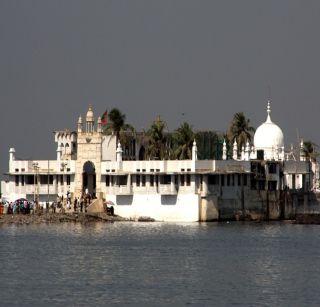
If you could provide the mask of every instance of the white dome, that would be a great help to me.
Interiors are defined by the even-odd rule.
[[[282,130],[279,126],[272,122],[270,115],[271,111],[270,108],[270,104],[268,101],[268,105],[267,112],[268,114],[266,122],[259,126],[256,131],[254,137],[254,145],[256,150],[264,150],[267,157],[273,155],[271,151],[274,151],[278,149],[282,149],[284,145],[284,138]]]

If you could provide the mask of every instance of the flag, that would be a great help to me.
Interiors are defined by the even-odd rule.
[[[108,121],[108,114],[107,109],[103,114],[101,118],[101,122],[103,128],[104,127],[107,125]]]

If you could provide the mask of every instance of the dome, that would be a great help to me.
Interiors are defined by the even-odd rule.
[[[256,131],[254,137],[254,145],[256,150],[264,150],[267,157],[271,155],[271,151],[278,149],[282,149],[284,145],[284,138],[283,133],[280,127],[274,123],[272,121],[270,116],[271,110],[270,106],[270,102],[268,102],[267,113],[268,113],[266,122],[259,126]]]
[[[93,122],[94,120],[94,116],[92,108],[92,106],[90,105],[86,115],[86,121]]]

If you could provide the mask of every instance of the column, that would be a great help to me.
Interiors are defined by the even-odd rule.
[[[171,175],[170,189],[172,193],[173,193],[177,192],[175,190],[174,175]]]
[[[203,194],[206,195],[208,194],[208,177],[207,175],[203,175]]]

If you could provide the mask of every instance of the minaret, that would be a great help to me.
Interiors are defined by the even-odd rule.
[[[98,133],[102,133],[102,123],[100,115],[98,118],[97,125],[97,131]]]
[[[250,159],[252,160],[256,159],[256,155],[255,148],[253,145],[251,148]]]
[[[59,144],[56,153],[57,151],[57,161],[60,161],[61,160],[62,150]]]
[[[245,148],[246,147],[242,146],[241,153],[241,160],[244,161],[245,159]]]
[[[236,138],[234,139],[233,148],[233,160],[237,160],[238,156],[238,150],[237,145]]]
[[[77,127],[78,133],[82,133],[82,118],[83,117],[79,116],[78,123],[77,122]]]
[[[223,153],[222,158],[223,160],[227,160],[227,148],[225,139],[224,138],[223,145]]]
[[[195,139],[193,142],[192,151],[192,161],[196,161],[197,159],[197,147]]]
[[[94,131],[94,116],[93,112],[92,107],[90,104],[89,107],[86,117],[86,133],[93,133]]]
[[[250,153],[250,148],[249,141],[247,141],[245,149],[245,160],[248,161],[249,161]]]
[[[118,162],[122,162],[122,155],[123,151],[121,145],[121,144],[122,143],[118,142],[118,146],[116,152],[116,161]]]
[[[301,139],[300,148],[300,161],[306,161],[306,158],[304,148],[304,144],[303,139]]]
[[[10,148],[9,153],[9,161],[14,161],[15,159],[15,148]]]

